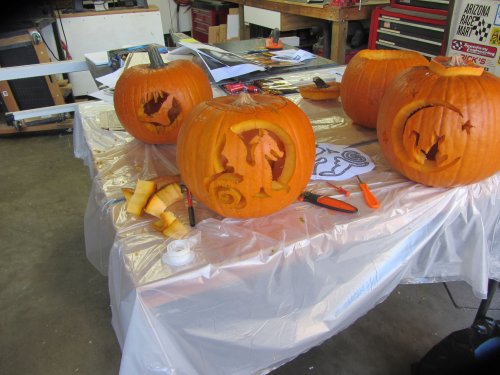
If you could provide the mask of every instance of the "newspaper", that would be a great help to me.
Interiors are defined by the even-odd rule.
[[[211,45],[200,43],[193,39],[179,41],[180,47],[168,53],[173,54],[180,54],[180,55],[192,52],[198,55],[203,62],[210,73],[214,81],[217,82],[227,79],[240,76],[257,71],[266,71],[265,67],[261,65],[255,64],[245,59],[238,55]]]

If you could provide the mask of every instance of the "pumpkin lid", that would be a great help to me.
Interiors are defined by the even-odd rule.
[[[479,76],[483,74],[484,68],[477,65],[469,61],[465,61],[461,55],[448,57],[449,56],[437,56],[432,59],[430,63],[429,68],[433,73],[443,76],[462,76],[466,75],[473,76]]]
[[[423,56],[419,53],[415,51],[403,50],[377,50],[365,49],[358,52],[359,57],[364,58],[370,60],[400,60],[409,59],[422,58]]]

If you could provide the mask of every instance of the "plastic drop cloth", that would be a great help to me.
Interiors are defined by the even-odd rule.
[[[372,158],[376,168],[363,176],[382,206],[375,211],[365,205],[356,180],[347,180],[340,184],[352,193],[347,199],[322,181],[310,181],[308,190],[342,199],[358,207],[359,214],[345,214],[298,202],[264,218],[243,220],[220,218],[195,200],[196,228],[190,232],[195,256],[191,264],[175,267],[163,264],[161,259],[170,240],[150,229],[150,219],[132,217],[126,213],[121,196],[121,187],[134,187],[136,179],[176,173],[174,145],[153,146],[99,128],[96,113],[107,108],[104,103],[80,105],[75,125],[75,155],[83,158],[89,166],[93,180],[85,220],[86,247],[89,260],[102,272],[108,274],[112,311],[112,323],[122,348],[121,374],[229,375],[266,373],[346,328],[387,297],[399,283],[421,283],[463,280],[470,284],[476,296],[482,298],[486,296],[488,278],[500,279],[500,173],[476,184],[449,189],[430,188],[410,181],[393,171],[383,158],[376,141],[357,147]],[[352,125],[338,104],[331,101],[315,103],[303,100],[298,94],[288,96],[310,116],[318,142],[349,145],[376,139],[375,131]],[[185,224],[189,221],[185,202],[179,202],[172,208]],[[297,74],[286,78],[299,83],[305,77]]]

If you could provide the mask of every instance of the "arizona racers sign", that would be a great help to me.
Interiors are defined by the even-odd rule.
[[[455,2],[451,22],[449,42],[447,52],[448,56],[461,55],[468,61],[472,61],[478,65],[482,66],[487,70],[500,76],[500,1],[496,0],[477,0],[475,1],[465,1]]]

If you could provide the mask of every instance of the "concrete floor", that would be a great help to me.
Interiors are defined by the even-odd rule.
[[[0,267],[0,375],[85,374],[99,375],[118,374],[121,352],[110,323],[111,315],[106,278],[96,271],[86,259],[83,232],[83,218],[90,186],[88,171],[81,161],[73,156],[72,134],[68,132],[47,134],[36,133],[30,136],[0,138]],[[334,374],[349,375],[361,374],[366,375],[410,375],[410,365],[417,361],[434,345],[450,333],[470,326],[476,313],[475,308],[479,303],[465,283],[401,285],[386,300],[343,332],[285,365],[273,371],[272,375]],[[500,293],[496,294],[488,316],[499,320]],[[461,306],[455,308],[453,301]]]

